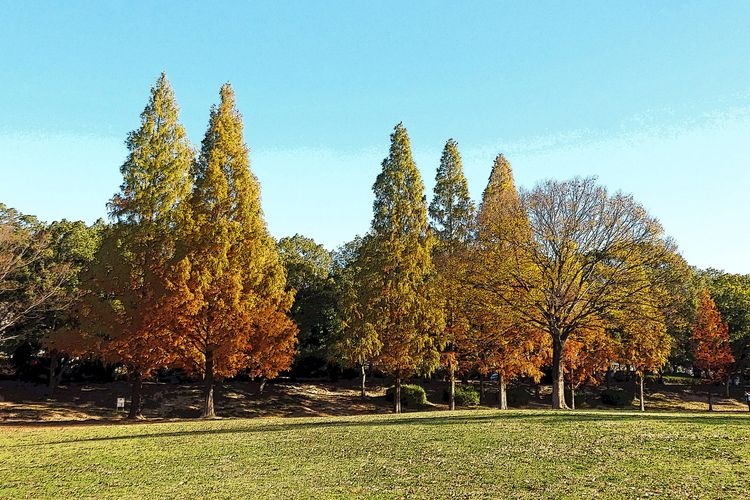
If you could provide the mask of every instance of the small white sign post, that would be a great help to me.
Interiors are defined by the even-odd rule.
[[[116,399],[116,403],[117,411],[123,410],[124,412],[125,406],[125,398],[121,397],[119,397]]]

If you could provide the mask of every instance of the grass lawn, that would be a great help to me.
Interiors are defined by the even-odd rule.
[[[0,498],[9,497],[241,497],[475,497],[640,497],[651,496],[724,498],[750,495],[750,415],[661,413],[514,411],[483,410],[321,418],[268,418],[109,425],[76,425],[65,427],[0,427]]]

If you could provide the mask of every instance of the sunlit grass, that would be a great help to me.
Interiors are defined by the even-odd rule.
[[[561,497],[631,497],[651,495],[675,497],[740,497],[747,494],[747,472],[750,468],[750,415],[599,412],[502,411],[484,410],[370,416],[286,419],[269,418],[120,425],[86,425],[57,428],[0,428],[0,497],[250,497],[348,497],[353,495],[385,497]]]

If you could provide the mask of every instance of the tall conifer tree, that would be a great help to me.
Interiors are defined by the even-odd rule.
[[[242,369],[247,369],[251,376],[271,377],[290,366],[293,360],[297,329],[287,314],[292,304],[293,294],[285,291],[285,273],[274,241],[268,232],[261,209],[259,184],[249,167],[248,149],[243,141],[242,118],[235,105],[234,92],[228,83],[221,88],[219,105],[212,108],[208,127],[198,159],[193,168],[194,186],[190,204],[190,216],[185,228],[185,255],[176,267],[171,285],[178,293],[171,307],[176,320],[175,343],[179,347],[182,363],[187,369],[203,376],[205,387],[202,417],[214,417],[214,386],[216,378],[233,375]]]
[[[412,157],[409,138],[406,130],[400,122],[392,133],[389,156],[382,162],[382,169],[373,186],[375,197],[371,234],[365,241],[361,254],[361,266],[364,279],[359,280],[364,320],[377,334],[382,346],[377,362],[383,370],[395,376],[394,412],[400,412],[400,391],[402,379],[417,372],[430,373],[439,365],[440,333],[444,327],[443,307],[433,290],[434,270],[431,255],[433,240],[427,224],[427,207],[422,180]]]
[[[432,201],[429,210],[433,230],[438,240],[434,250],[434,259],[446,301],[446,327],[445,334],[446,346],[442,353],[443,363],[449,371],[449,409],[455,409],[455,381],[460,355],[458,350],[462,337],[467,334],[468,323],[465,316],[463,300],[467,297],[461,284],[465,282],[462,276],[466,270],[466,253],[473,234],[475,208],[469,194],[468,183],[464,175],[457,142],[450,138],[445,144],[436,175]]]
[[[500,409],[507,409],[506,392],[507,382],[518,376],[525,375],[537,378],[541,376],[540,367],[546,357],[546,339],[540,331],[531,327],[508,302],[513,301],[512,272],[517,272],[525,266],[523,259],[516,250],[515,242],[531,239],[530,227],[519,200],[510,164],[502,154],[496,157],[482,200],[477,218],[477,241],[473,249],[475,289],[468,310],[471,316],[470,322],[476,332],[476,343],[482,350],[481,358],[485,371],[495,370],[498,374],[499,404]]]
[[[189,172],[193,153],[183,126],[178,121],[178,110],[173,91],[163,72],[151,90],[149,102],[141,115],[141,126],[129,134],[126,143],[129,153],[120,170],[124,179],[119,191],[109,203],[110,216],[115,221],[107,231],[93,267],[91,302],[96,312],[90,316],[105,338],[102,344],[106,356],[112,360],[122,362],[128,370],[132,381],[130,418],[140,417],[140,391],[143,378],[169,361],[171,353],[166,338],[167,319],[159,304],[167,298],[164,284],[165,272],[175,251],[179,223],[182,219],[186,199],[190,192]]]

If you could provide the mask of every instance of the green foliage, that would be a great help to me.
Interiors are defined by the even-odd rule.
[[[419,408],[427,404],[427,398],[425,390],[421,386],[413,384],[403,384],[401,387],[401,404],[402,406],[414,409]],[[386,399],[389,403],[394,401],[395,387],[389,387],[386,391]]]
[[[79,272],[93,257],[99,243],[100,223],[89,228],[82,221],[72,222],[64,220],[46,225],[32,216],[25,215],[0,203],[0,348],[12,349],[15,343],[21,341],[37,342],[41,336],[58,327],[67,320],[67,313],[79,297]]]
[[[477,406],[480,404],[480,395],[478,390],[474,386],[468,385],[455,385],[455,405],[460,406],[468,407]],[[449,391],[445,389],[443,396],[444,403],[449,401]]]
[[[291,314],[299,329],[297,352],[294,371],[305,370],[307,375],[320,375],[314,372],[324,367],[335,334],[342,328],[337,311],[337,301],[335,283],[332,275],[333,261],[332,254],[312,239],[297,234],[291,237],[282,238],[278,243],[279,252],[286,271],[287,287],[296,291],[294,303],[291,310]]]
[[[631,406],[633,403],[633,395],[621,388],[612,388],[603,390],[600,395],[602,403],[609,406],[624,407]]]

